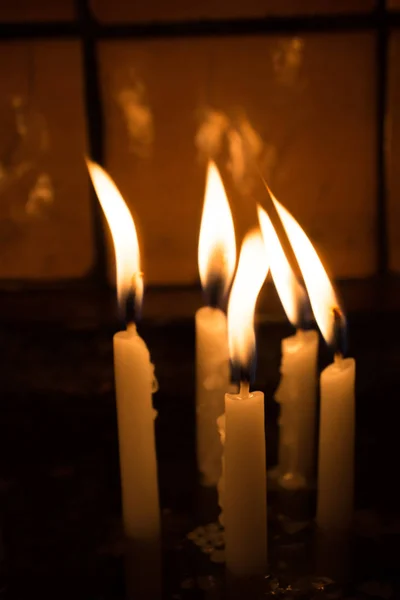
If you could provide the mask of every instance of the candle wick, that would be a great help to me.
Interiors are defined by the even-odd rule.
[[[132,334],[137,332],[136,324],[133,322],[129,322],[126,327],[127,331]]]
[[[214,275],[212,274],[209,278],[206,288],[207,304],[212,308],[218,308],[221,306],[224,294],[224,281],[222,277],[218,274]]]
[[[334,362],[336,366],[341,367],[343,362],[343,354],[339,352],[336,352],[334,356]]]
[[[124,307],[124,318],[126,325],[127,330],[132,322],[134,325],[138,320],[140,316],[140,310],[141,308],[139,299],[141,299],[143,282],[142,278],[143,274],[142,272],[136,272],[132,277],[131,285],[125,294],[123,309]]]
[[[332,309],[333,317],[333,339],[332,344],[334,351],[334,355],[340,355],[343,359],[343,354],[345,351],[345,323],[343,313],[339,307],[335,307]]]
[[[249,396],[249,389],[250,385],[249,382],[245,381],[241,381],[240,386],[239,396],[242,398],[248,398]]]

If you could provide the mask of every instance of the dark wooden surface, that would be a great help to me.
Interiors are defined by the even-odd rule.
[[[80,598],[107,599],[123,597],[122,548],[116,419],[113,388],[112,335],[118,326],[113,295],[106,291],[98,296],[91,290],[4,293],[0,297],[1,400],[0,405],[0,486],[3,559],[0,572],[4,598]],[[359,582],[377,581],[395,594],[399,582],[400,498],[398,481],[399,437],[400,315],[396,303],[397,286],[391,292],[365,282],[342,293],[350,310],[348,316],[349,351],[357,360],[356,512],[358,525],[353,580]],[[197,575],[203,588],[210,575],[221,576],[221,567],[215,567],[184,538],[195,525],[215,518],[217,510],[213,493],[207,499],[197,486],[195,456],[194,369],[194,325],[191,316],[202,298],[192,290],[149,292],[140,330],[150,349],[160,387],[153,400],[159,412],[156,428],[161,500],[165,529],[166,593],[184,598],[204,597],[205,592],[198,589]],[[258,329],[258,362],[256,387],[266,394],[268,463],[276,462],[278,408],[272,397],[279,378],[280,339],[291,332],[276,302],[271,309],[264,303]],[[278,515],[285,511],[298,521],[296,499],[270,494],[271,567],[289,582],[314,575],[316,569],[309,551],[312,527],[294,535],[282,530]],[[330,362],[330,352],[321,344],[320,367]],[[369,587],[370,595],[352,590],[361,598],[380,597],[375,592],[386,588]],[[312,509],[316,494],[309,492],[306,505]]]

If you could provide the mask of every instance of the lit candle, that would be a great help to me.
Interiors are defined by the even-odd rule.
[[[351,522],[353,512],[354,478],[355,399],[355,361],[351,358],[343,359],[343,346],[338,339],[344,331],[344,321],[338,300],[325,270],[314,248],[302,229],[292,216],[278,201],[274,200],[277,209],[295,253],[305,282],[313,312],[324,339],[330,344],[335,343],[335,361],[321,373],[321,396],[318,471],[317,523],[322,530],[347,530]]]
[[[281,379],[274,398],[280,403],[278,467],[272,475],[277,475],[280,485],[289,489],[300,489],[311,483],[315,472],[316,401],[317,383],[316,376],[318,345],[318,334],[316,330],[305,331],[298,327],[295,334],[282,340]],[[296,327],[301,323],[303,310],[308,300],[304,289],[298,281],[288,261],[273,225],[266,211],[258,205],[258,214],[272,277],[288,319]]]
[[[154,425],[155,412],[152,405],[152,393],[154,378],[154,370],[146,344],[138,334],[133,320],[142,299],[143,286],[140,268],[139,246],[134,222],[129,210],[114,183],[105,171],[95,163],[87,161],[92,181],[112,234],[116,258],[118,300],[127,322],[127,329],[114,335],[114,364],[122,493],[122,505],[124,530],[129,543],[131,564],[135,576],[131,578],[129,594],[146,600],[159,598],[160,594],[160,519]]]
[[[206,296],[208,305],[198,310],[195,317],[196,329],[196,402],[197,424],[197,447],[198,465],[203,485],[216,486],[221,473],[221,460],[222,450],[216,420],[224,411],[224,394],[228,388],[230,378],[227,327],[226,314],[220,309],[232,279],[236,261],[236,248],[234,227],[231,212],[220,175],[214,163],[210,162],[208,168],[203,212],[199,240],[198,257],[199,269],[202,286]]]
[[[268,271],[262,237],[258,230],[254,230],[245,237],[241,250],[237,272],[232,288],[228,308],[228,330],[230,355],[234,369],[240,370],[240,390],[238,394],[226,394],[225,398],[224,495],[223,499],[226,551],[226,564],[229,577],[234,581],[245,580],[255,576],[265,574],[267,562],[267,513],[266,490],[266,458],[264,412],[264,394],[260,392],[250,392],[249,384],[254,366],[255,345],[254,322],[254,311],[257,298]]]

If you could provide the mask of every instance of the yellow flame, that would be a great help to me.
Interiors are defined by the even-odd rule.
[[[200,230],[198,250],[198,263],[201,282],[204,290],[214,277],[220,278],[223,282],[225,293],[229,287],[233,276],[236,262],[236,246],[233,220],[229,204],[221,178],[216,165],[210,160],[208,168],[204,204]]]
[[[271,220],[266,211],[259,204],[257,207],[259,220],[271,273],[279,296],[287,316],[293,325],[298,325],[300,318],[300,310],[301,304],[304,299],[304,289],[298,281],[288,261]],[[273,196],[270,191],[271,197]]]
[[[257,298],[268,272],[268,266],[263,239],[261,233],[257,228],[247,234],[242,244],[237,271],[233,284],[228,305],[228,329],[230,357],[235,362],[246,368],[254,352],[255,346],[254,321],[254,314]]]
[[[318,326],[327,343],[331,343],[334,335],[334,309],[339,307],[338,300],[328,276],[315,249],[303,230],[288,210],[281,205],[275,198],[272,198],[294,251],[305,283],[314,315]]]
[[[131,213],[117,187],[105,170],[96,163],[87,159],[87,165],[93,185],[109,226],[113,241],[116,260],[117,290],[120,304],[132,290],[135,292],[136,300],[139,304],[142,298],[143,288],[140,265],[140,254],[137,233]]]

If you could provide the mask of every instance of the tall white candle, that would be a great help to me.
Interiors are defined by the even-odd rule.
[[[282,340],[281,380],[274,399],[280,404],[278,466],[279,481],[283,487],[294,489],[304,487],[311,482],[315,475],[316,403],[317,382],[316,376],[318,345],[318,334],[315,330],[307,331],[297,330],[295,335]]]
[[[223,502],[224,512],[226,565],[228,574],[232,580],[245,580],[265,573],[267,561],[267,511],[266,488],[266,452],[264,424],[264,395],[260,392],[249,392],[249,381],[255,347],[254,324],[254,311],[257,298],[268,271],[261,234],[257,229],[245,236],[241,250],[238,267],[231,293],[228,309],[228,325],[230,354],[233,364],[240,369],[241,388],[239,394],[225,394],[225,426],[224,469],[225,485]]]
[[[160,517],[154,423],[156,413],[152,405],[152,393],[154,382],[154,370],[148,349],[143,339],[138,335],[135,325],[131,324],[127,330],[116,333],[113,340],[114,350],[114,366],[116,394],[123,519],[124,530],[127,541],[125,559],[127,599],[134,600],[139,597],[144,600],[157,600],[161,595],[161,568]]]
[[[224,395],[229,386],[229,360],[226,315],[219,308],[203,307],[196,312],[195,320],[196,328],[196,403],[197,425],[197,454],[199,467],[202,477],[201,484],[212,486],[217,484],[221,473],[221,462],[222,448],[216,422],[217,418],[224,412]]]
[[[138,335],[135,325],[130,325],[127,330],[116,333],[114,337],[114,366],[117,408],[123,515],[125,533],[129,537],[141,540],[145,543],[159,538],[160,530],[160,519],[157,478],[157,465],[155,447],[154,419],[156,413],[152,405],[152,392],[154,377],[154,370],[148,349],[143,339]]]
[[[317,522],[321,528],[332,530],[346,530],[350,524],[353,510],[354,447],[355,425],[355,399],[354,395],[355,375],[355,359],[343,359],[341,355],[340,338],[344,328],[344,320],[339,303],[328,276],[316,252],[307,236],[293,217],[275,198],[275,205],[283,223],[296,255],[309,296],[311,305],[315,318],[323,336],[328,343],[334,345],[336,352],[335,362],[322,372],[321,379],[321,406],[318,472]]]
[[[152,405],[152,395],[154,371],[146,344],[138,334],[134,324],[130,323],[126,331],[120,331],[114,337],[114,361],[122,498],[123,525],[127,541],[127,591],[130,598],[140,598],[144,600],[157,600],[161,594],[160,518],[154,424],[155,412]],[[128,323],[133,319],[136,308],[141,301],[143,286],[140,270],[140,253],[135,226],[129,210],[114,183],[105,171],[97,164],[87,161],[89,170],[97,195],[106,217],[112,234],[116,256],[117,286],[120,305]],[[129,308],[133,314],[125,314]]]
[[[274,473],[282,486],[292,489],[302,488],[309,484],[314,476],[315,462],[315,446],[316,396],[317,389],[316,370],[318,347],[318,335],[316,331],[305,331],[297,329],[296,334],[287,338],[282,341],[281,379],[275,395],[276,401],[280,404],[278,466]],[[265,249],[276,288],[287,316],[293,325],[297,327],[302,320],[302,313],[307,300],[304,288],[299,283],[287,259],[275,229],[266,211],[258,205],[258,215],[265,245]]]
[[[318,473],[317,525],[322,529],[333,531],[347,530],[351,523],[353,512],[354,490],[354,449],[355,427],[355,361],[351,358],[342,359],[339,357],[321,373],[321,396]]]
[[[236,262],[236,248],[234,227],[229,205],[220,175],[214,163],[210,162],[208,166],[203,213],[200,231],[198,258],[201,282],[209,305],[198,310],[195,317],[196,333],[196,405],[197,427],[197,456],[202,485],[216,486],[221,473],[221,460],[222,450],[216,420],[224,412],[224,394],[229,384],[229,358],[226,315],[220,308],[231,282]]]

